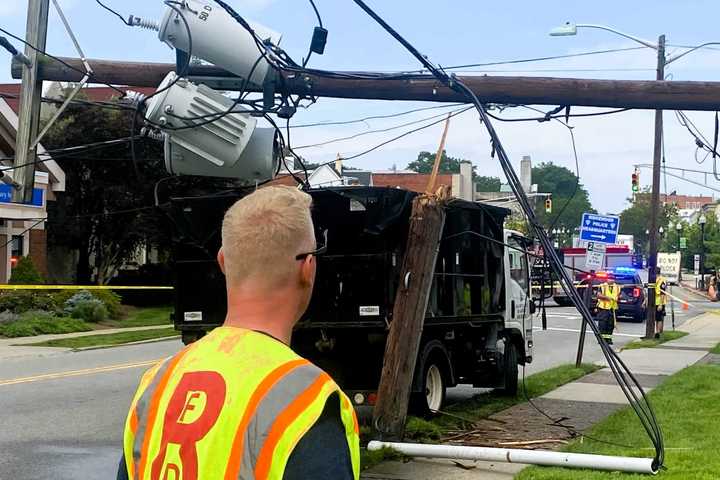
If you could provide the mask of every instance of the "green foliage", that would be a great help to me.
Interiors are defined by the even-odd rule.
[[[707,222],[704,228],[705,239],[701,243],[701,230],[700,225],[696,223],[690,224],[684,223],[681,236],[687,238],[687,248],[682,250],[682,261],[685,268],[692,269],[694,260],[693,258],[695,254],[701,254],[704,246],[705,258],[705,265],[706,269],[720,269],[720,223],[715,215],[707,212],[706,216]],[[673,252],[677,251],[678,235],[677,231],[669,232],[666,228],[666,233],[661,244],[660,251]],[[670,220],[676,224],[678,219],[674,218]]]
[[[431,173],[434,165],[436,154],[425,151],[421,151],[418,155],[417,159],[411,162],[407,165],[407,169],[420,173],[427,174]],[[439,167],[439,173],[460,173],[460,163],[466,160],[447,156],[446,150],[443,150]],[[473,172],[475,171],[475,167],[473,167]]]
[[[545,212],[544,202],[538,200],[536,208],[536,216],[545,228],[549,227],[555,222],[554,228],[564,228],[572,232],[579,227],[583,212],[596,212],[590,202],[588,193],[576,175],[567,168],[548,162],[532,168],[532,175],[533,183],[538,185],[538,193],[552,193],[553,211],[549,214]]]
[[[19,337],[32,336],[44,334],[58,334],[92,330],[89,324],[77,319],[60,317],[55,317],[52,313],[43,311],[27,311],[21,315],[19,319],[13,322],[0,325],[0,334],[9,337]]]
[[[42,292],[26,290],[9,290],[0,293],[0,311],[9,311],[16,314],[20,314],[30,310],[40,310],[53,311],[58,308],[58,304],[52,294]]]
[[[75,294],[66,301],[63,308],[64,313],[74,318],[78,318],[87,322],[98,323],[106,320],[108,316],[108,312],[103,303],[98,299],[93,296],[90,292],[84,290]]]
[[[45,282],[44,278],[36,268],[31,258],[29,257],[21,257],[12,272],[9,283],[15,285],[33,285],[44,284]]]
[[[48,224],[48,246],[60,246],[79,251],[76,275],[77,283],[96,282],[102,284],[107,282],[118,268],[132,257],[139,246],[147,242],[156,245],[170,245],[171,231],[162,213],[151,209],[137,211],[133,210],[153,204],[153,188],[156,182],[167,175],[163,165],[162,143],[141,139],[134,143],[140,171],[143,177],[141,181],[132,173],[132,164],[127,144],[122,142],[93,152],[90,158],[79,159],[70,157],[56,159],[66,176],[66,190],[57,194],[57,200],[48,204],[49,215],[55,220]],[[133,112],[90,107],[79,104],[70,104],[65,112],[61,121],[55,123],[43,140],[44,146],[49,150],[124,138],[129,135]],[[127,211],[127,214],[95,215],[99,212]]]
[[[385,461],[397,460],[401,460],[404,458],[402,454],[390,448],[385,447],[379,450],[370,451],[365,448],[361,449],[360,462],[361,470],[365,470],[373,467]]]
[[[620,214],[620,233],[625,234],[634,235],[635,249],[647,254],[649,237],[645,232],[649,229],[651,206],[651,196],[648,190],[636,195],[631,201],[631,205]],[[675,214],[676,208],[670,205],[665,205],[660,212],[660,217],[658,227],[662,226],[664,230],[668,235],[673,235],[668,232],[668,225],[671,219]]]
[[[443,434],[442,428],[433,422],[420,418],[410,416],[407,420],[405,428],[405,438],[414,441],[414,442],[427,443],[435,442],[441,438]]]
[[[92,298],[96,299],[102,302],[108,314],[109,318],[114,319],[119,319],[122,314],[122,308],[120,296],[109,290],[94,290],[91,292],[84,290],[79,292],[72,290],[62,290],[52,294],[55,302],[60,308],[64,308],[68,300],[79,293],[83,293],[83,298],[89,299]]]
[[[474,182],[476,187],[476,191],[481,192],[499,192],[501,188],[501,182],[500,178],[496,177],[484,176],[478,175],[474,175]]]
[[[108,317],[108,312],[102,302],[96,299],[81,301],[75,304],[70,313],[71,317],[80,319],[86,322],[95,323],[99,323],[105,321]]]

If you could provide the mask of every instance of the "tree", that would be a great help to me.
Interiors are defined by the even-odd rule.
[[[532,174],[533,184],[537,184],[539,193],[552,193],[552,203],[553,211],[548,214],[545,210],[544,201],[539,200],[536,205],[536,214],[542,225],[546,228],[564,228],[572,232],[579,227],[583,212],[595,212],[589,200],[589,195],[575,174],[566,168],[547,162],[532,168]]]
[[[499,192],[501,188],[501,182],[500,178],[496,177],[484,176],[476,175],[474,182],[476,186],[476,191],[481,192]]]
[[[649,249],[649,235],[645,232],[649,229],[651,208],[651,195],[648,188],[643,192],[635,195],[634,199],[628,199],[632,204],[620,214],[620,233],[623,234],[633,235],[635,248],[638,251],[647,253]],[[665,205],[660,211],[660,215],[658,224],[658,228],[662,227],[666,235],[666,239],[671,234],[667,232],[669,223],[676,213],[676,208],[671,205]]]
[[[407,169],[420,173],[427,174],[431,173],[435,162],[436,154],[425,151],[421,151],[418,155],[417,159],[408,164]],[[443,149],[439,169],[439,173],[460,173],[460,163],[466,160],[447,156],[447,152]],[[475,172],[475,168],[473,165],[473,173]]]
[[[165,226],[164,216],[153,208],[153,193],[156,182],[167,175],[163,167],[162,143],[144,139],[136,141],[136,151],[141,177],[136,177],[127,143],[112,144],[92,150],[80,150],[75,154],[56,154],[54,158],[66,174],[66,190],[57,194],[57,201],[49,204],[48,246],[63,246],[77,251],[79,255],[75,280],[80,283],[95,282],[99,284],[107,283],[119,268],[137,252],[139,246],[146,243],[169,244],[170,232]],[[75,104],[69,106],[62,119],[54,125],[42,142],[50,150],[129,137],[132,112],[99,108]]]
[[[30,257],[21,257],[12,272],[9,284],[20,285],[38,285],[46,283],[43,276],[39,273]]]

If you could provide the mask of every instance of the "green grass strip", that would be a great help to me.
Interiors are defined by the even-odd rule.
[[[652,348],[669,341],[675,340],[683,337],[689,334],[687,332],[677,331],[665,331],[660,334],[660,338],[656,339],[645,339],[632,342],[624,346],[623,350],[637,349],[642,348]]]
[[[719,478],[720,466],[720,430],[718,426],[720,407],[720,367],[712,365],[695,365],[687,368],[672,376],[648,395],[653,406],[664,435],[666,449],[665,470],[657,476],[664,480],[707,480]],[[591,429],[588,433],[593,438],[627,446],[632,448],[610,445],[584,438],[582,442],[576,441],[563,450],[581,453],[652,458],[654,451],[633,410],[628,407],[615,413]],[[519,480],[587,480],[632,479],[651,478],[646,475],[540,467],[532,467],[523,471],[515,478]]]
[[[178,332],[172,327],[162,328],[136,331],[122,332],[111,334],[101,334],[52,340],[36,343],[29,344],[29,346],[58,347],[69,348],[85,348],[90,347],[119,345],[134,342],[168,337],[177,336]]]

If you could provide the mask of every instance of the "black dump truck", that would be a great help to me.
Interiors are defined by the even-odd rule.
[[[413,385],[412,405],[415,412],[425,413],[441,409],[447,388],[460,384],[500,388],[513,395],[517,389],[518,365],[532,361],[532,311],[526,237],[502,229],[509,210],[480,203],[452,200],[446,208],[446,219],[425,321]],[[317,279],[310,306],[293,333],[292,348],[326,370],[358,405],[373,405],[382,367],[385,345],[407,239],[412,200],[418,194],[400,189],[372,187],[339,187],[312,190],[314,223],[318,231],[327,230],[328,252],[318,257]],[[225,211],[243,194],[233,194],[171,199],[170,215],[179,233],[174,246],[175,298],[174,324],[187,344],[223,322],[226,312],[225,279],[215,260],[221,241],[221,222]]]

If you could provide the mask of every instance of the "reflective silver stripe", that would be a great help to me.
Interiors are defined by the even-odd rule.
[[[137,402],[136,407],[136,413],[138,420],[138,426],[133,445],[133,460],[135,464],[135,471],[138,473],[141,451],[147,426],[147,408],[160,380],[165,373],[170,364],[169,360],[173,357],[169,357],[162,361],[162,365],[157,371],[154,377]]]
[[[254,473],[256,462],[271,428],[276,419],[290,404],[302,392],[312,385],[324,371],[312,364],[307,364],[298,367],[289,372],[274,385],[259,403],[257,409],[246,430],[240,470],[238,474],[238,480],[255,480]]]

